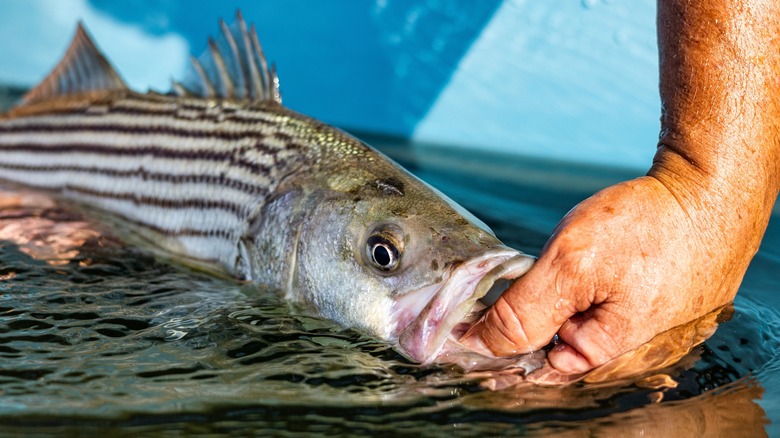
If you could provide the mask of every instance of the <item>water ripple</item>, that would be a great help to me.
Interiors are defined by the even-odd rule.
[[[421,366],[407,361],[386,344],[291,309],[274,291],[211,277],[157,261],[148,253],[116,244],[99,244],[99,239],[80,248],[75,257],[52,264],[32,256],[15,243],[0,241],[0,421],[21,433],[86,434],[106,429],[145,435],[164,429],[184,433],[215,432],[240,435],[249,428],[256,434],[413,434],[482,435],[563,432],[614,433],[660,423],[681,430],[699,425],[683,422],[701,417],[728,430],[736,424],[764,425],[763,406],[752,401],[775,387],[780,335],[778,315],[748,293],[738,296],[734,318],[721,326],[714,336],[679,363],[647,379],[608,385],[581,384],[558,388],[522,385],[496,392],[484,390],[479,378],[469,377],[453,369]],[[729,407],[739,407],[743,419],[720,424],[729,417]]]

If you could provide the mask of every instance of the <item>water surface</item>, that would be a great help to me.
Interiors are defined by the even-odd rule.
[[[10,434],[114,433],[120,431],[136,434],[159,432],[298,435],[325,433],[337,435],[405,434],[462,436],[566,433],[579,434],[754,435],[778,431],[774,423],[780,418],[780,376],[778,315],[780,282],[775,274],[780,266],[780,231],[774,218],[764,243],[748,273],[735,304],[735,315],[709,340],[653,380],[547,388],[527,384],[498,391],[485,390],[480,379],[450,369],[410,364],[385,344],[292,309],[271,290],[214,277],[155,259],[149,252],[123,244],[75,212],[49,205],[24,209],[9,203],[0,209],[0,422]],[[632,172],[445,149],[375,138],[369,140],[485,220],[507,244],[536,255],[559,218],[574,204],[602,186],[633,176]]]

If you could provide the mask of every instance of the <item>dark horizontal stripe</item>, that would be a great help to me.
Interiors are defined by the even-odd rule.
[[[44,122],[28,123],[21,125],[12,125],[0,124],[0,134],[7,133],[25,133],[94,132],[124,134],[162,134],[185,138],[212,139],[216,141],[235,141],[249,139],[254,139],[256,144],[260,144],[270,147],[266,139],[278,139],[285,147],[300,148],[293,140],[291,135],[281,132],[276,132],[269,134],[263,134],[256,129],[236,130],[225,130],[215,126],[211,129],[203,127],[202,123],[191,121],[194,126],[190,127],[177,127],[166,125],[152,125],[136,126],[129,124],[93,124],[86,122],[63,124],[52,124]],[[275,150],[279,146],[273,146]]]
[[[125,221],[136,226],[146,228],[160,234],[174,237],[179,236],[204,237],[216,237],[231,241],[233,237],[230,231],[225,229],[207,229],[209,230],[191,228],[173,229],[164,228],[150,223],[128,217],[116,211],[110,211],[111,213],[120,217]],[[61,191],[66,189],[73,190],[73,187],[51,187],[38,184],[25,183],[25,186],[35,189],[48,191],[57,190]]]
[[[174,237],[217,237],[231,242],[233,237],[230,232],[230,231],[222,229],[212,229],[208,230],[187,228],[175,230],[172,230],[120,215],[126,222],[134,226],[146,228],[159,234]],[[200,258],[185,254],[187,257],[200,259],[206,261],[216,261],[216,259],[208,259]],[[159,242],[156,242],[152,239],[147,239],[156,246],[159,246]],[[119,213],[115,212],[113,213],[119,215]]]
[[[231,241],[233,236],[231,234],[228,230],[218,229],[212,229],[208,230],[184,228],[184,229],[173,230],[164,228],[144,222],[124,217],[126,221],[137,226],[147,228],[157,233],[169,236],[178,237],[215,237]],[[201,260],[214,261],[217,259],[203,259]],[[194,258],[193,256],[187,254],[187,257]]]
[[[227,121],[241,123],[259,123],[272,124],[276,123],[274,119],[280,114],[275,113],[264,109],[254,108],[222,107],[200,106],[177,102],[173,108],[155,108],[153,104],[167,104],[168,102],[157,101],[148,101],[139,99],[132,102],[141,102],[145,107],[134,105],[123,105],[123,101],[118,101],[112,104],[108,112],[129,115],[170,115],[182,120],[192,120],[218,122]],[[182,111],[200,112],[198,118],[183,117],[178,113]],[[238,111],[244,111],[244,114],[238,114]],[[153,103],[148,105],[147,102]]]
[[[159,208],[168,209],[174,209],[193,208],[207,210],[222,210],[231,213],[240,219],[245,218],[244,210],[244,206],[223,199],[217,200],[213,200],[202,198],[193,198],[171,199],[139,195],[134,193],[119,193],[103,191],[71,184],[66,184],[60,190],[74,192],[84,195],[105,199],[110,199],[124,201],[129,201],[139,205],[147,205]]]
[[[45,145],[29,143],[22,144],[0,145],[0,151],[26,152],[36,154],[59,154],[92,153],[107,156],[132,157],[151,155],[157,158],[172,159],[198,160],[224,163],[229,162],[231,166],[244,168],[255,174],[266,176],[270,174],[272,167],[267,165],[250,161],[236,156],[240,150],[228,151],[217,151],[209,149],[184,150],[167,148],[156,146],[146,146],[122,147],[106,145],[95,145],[72,143]],[[263,152],[270,156],[277,162],[277,151],[273,150],[269,151],[261,148]]]
[[[48,109],[48,115],[72,114],[99,115],[107,113],[133,115],[171,116],[181,120],[199,120],[217,122],[228,121],[251,124],[258,123],[275,124],[278,116],[296,115],[280,105],[244,102],[225,102],[206,99],[191,99],[174,96],[154,95],[122,92],[107,96],[103,99],[99,99],[93,102],[83,100],[83,105],[79,105],[77,100],[75,105],[66,105],[56,106]],[[193,118],[188,114],[180,113],[199,113],[198,118]]]
[[[58,172],[58,171],[101,175],[119,178],[128,178],[139,177],[145,180],[157,181],[175,184],[183,184],[187,183],[213,185],[227,188],[253,195],[267,195],[267,188],[228,177],[223,174],[217,175],[187,174],[174,174],[150,172],[143,168],[131,170],[123,170],[94,167],[55,165],[51,166],[10,164],[0,162],[0,168],[17,171],[36,172]]]

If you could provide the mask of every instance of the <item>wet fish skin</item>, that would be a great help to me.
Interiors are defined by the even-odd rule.
[[[290,301],[303,304],[321,315],[391,342],[401,342],[398,349],[413,360],[434,363],[452,326],[471,312],[462,303],[476,301],[475,284],[502,263],[521,254],[504,246],[482,222],[375,150],[342,131],[281,106],[275,74],[268,69],[256,38],[239,17],[237,34],[224,33],[233,50],[222,54],[212,43],[211,60],[217,71],[210,74],[196,61],[202,91],[198,93],[181,84],[174,84],[180,95],[142,94],[127,89],[81,27],[63,61],[44,82],[29,93],[23,105],[0,117],[0,179],[51,192],[98,210],[108,221],[132,230],[134,238],[188,263],[281,289]],[[526,267],[501,273],[504,279],[521,275]],[[223,58],[231,58],[239,71],[228,72]]]

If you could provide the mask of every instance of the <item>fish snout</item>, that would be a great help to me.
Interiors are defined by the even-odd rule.
[[[418,316],[399,336],[399,350],[411,360],[425,364],[432,363],[451,363],[451,354],[446,361],[439,361],[442,349],[446,343],[456,342],[465,331],[481,317],[487,307],[493,304],[504,291],[511,285],[512,281],[524,275],[533,265],[536,258],[512,249],[504,247],[488,251],[461,264],[453,269],[445,282],[429,300]]]

